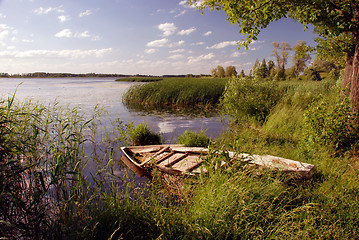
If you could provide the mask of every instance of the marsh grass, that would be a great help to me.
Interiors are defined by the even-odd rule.
[[[216,140],[210,149],[225,150],[255,154],[270,154],[314,164],[315,170],[313,177],[307,180],[299,180],[288,175],[263,169],[249,169],[239,162],[234,162],[231,168],[218,169],[218,163],[226,159],[226,155],[209,157],[206,162],[210,172],[191,178],[184,178],[180,185],[176,185],[176,179],[167,179],[168,190],[162,188],[162,178],[157,176],[145,187],[140,188],[128,181],[128,175],[113,176],[115,162],[118,161],[116,150],[120,145],[128,144],[130,127],[118,120],[113,125],[115,129],[106,136],[104,148],[85,155],[84,143],[93,144],[95,150],[98,142],[96,131],[98,123],[95,117],[87,121],[76,109],[62,111],[59,106],[51,107],[40,105],[15,105],[11,99],[2,102],[0,127],[1,153],[0,235],[7,238],[86,239],[356,239],[359,233],[359,184],[359,168],[356,145],[339,155],[333,154],[335,148],[329,144],[306,145],[300,136],[304,126],[301,114],[309,106],[320,102],[319,93],[331,98],[337,96],[334,79],[331,84],[292,82],[283,83],[286,91],[262,124],[253,124],[244,121],[231,125],[226,134]],[[96,171],[89,177],[82,173],[88,161],[96,161]]]
[[[128,107],[138,109],[154,109],[159,110],[167,108],[191,108],[195,107],[203,109],[210,109],[218,103],[224,90],[227,80],[223,79],[207,78],[167,78],[161,81],[149,83],[141,85],[132,86],[123,97],[123,101]]]

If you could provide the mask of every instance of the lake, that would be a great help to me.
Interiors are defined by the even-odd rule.
[[[0,82],[1,86],[0,93],[1,98],[12,96],[17,88],[16,97],[16,101],[28,100],[30,99],[48,104],[57,101],[63,106],[78,107],[83,113],[90,114],[96,105],[104,108],[108,114],[106,118],[113,119],[119,118],[122,122],[133,122],[136,124],[144,122],[153,130],[162,134],[165,143],[173,143],[175,139],[187,129],[197,131],[202,129],[207,131],[208,136],[215,137],[223,131],[226,125],[221,122],[220,117],[205,117],[187,116],[164,113],[154,113],[150,114],[143,112],[139,112],[127,109],[122,102],[122,96],[131,85],[139,83],[119,82],[115,82],[115,78],[14,78],[0,78]]]
[[[103,107],[107,114],[102,116],[102,120],[103,124],[111,124],[112,121],[118,118],[125,123],[130,122],[136,124],[145,122],[153,131],[160,132],[165,143],[173,143],[175,139],[187,129],[194,131],[206,130],[208,136],[215,137],[225,130],[226,125],[222,123],[220,117],[205,117],[187,116],[165,113],[148,113],[137,111],[127,109],[122,102],[122,96],[131,85],[139,83],[119,82],[114,81],[116,78],[20,78],[0,78],[0,98],[4,98],[11,97],[16,92],[15,101],[31,100],[36,102],[39,101],[46,104],[52,104],[57,101],[60,105],[72,107],[77,107],[83,114],[91,114],[96,105]],[[96,169],[95,163],[89,163],[88,170],[90,173]],[[116,171],[119,176],[127,173],[120,168]],[[108,126],[100,126],[105,129]],[[141,181],[136,177],[137,181]]]

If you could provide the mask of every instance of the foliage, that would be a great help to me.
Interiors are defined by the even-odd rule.
[[[237,76],[237,72],[235,66],[227,66],[225,70],[225,77],[228,77]]]
[[[313,103],[305,113],[304,124],[304,128],[305,130],[303,134],[305,142],[308,144],[320,144],[331,147],[337,151],[345,151],[349,149],[359,141],[359,127],[355,119],[357,113],[352,112],[349,102],[349,100],[346,96],[344,100],[337,99],[335,103],[331,103],[326,99],[324,98],[318,102]]]
[[[260,123],[264,122],[272,109],[275,106],[282,96],[284,92],[275,88],[276,87],[275,83],[271,82],[267,82],[252,80],[249,78],[232,78],[228,83],[224,92],[223,97],[221,101],[221,105],[225,114],[227,114],[237,122],[239,122],[249,118],[254,120]]]
[[[354,33],[357,28],[355,17],[353,17],[356,13],[355,7],[353,2],[349,0],[345,0],[341,2],[331,1],[270,1],[263,2],[259,0],[249,1],[241,1],[241,5],[235,0],[222,1],[218,0],[205,0],[198,4],[199,0],[187,0],[188,4],[196,5],[202,11],[207,8],[211,10],[222,10],[226,12],[228,22],[232,24],[238,24],[242,34],[246,36],[246,40],[239,43],[247,47],[252,40],[256,40],[260,30],[265,28],[272,22],[280,19],[289,17],[305,25],[310,24],[317,28],[320,28],[326,36],[340,35],[342,33]]]
[[[194,132],[189,130],[187,130],[175,140],[176,143],[181,144],[187,147],[208,147],[208,146],[210,143],[211,139],[208,137],[207,136],[205,131]]]
[[[261,79],[264,79],[268,77],[269,75],[269,71],[267,66],[266,61],[264,58],[260,66],[257,70],[256,72],[256,76]]]
[[[320,81],[321,79],[319,72],[313,67],[310,67],[305,69],[304,74],[306,77],[306,79],[314,81]]]
[[[311,58],[309,54],[309,52],[310,48],[307,45],[305,41],[301,40],[300,40],[294,45],[293,49],[295,52],[293,58],[295,73],[296,77],[300,76],[299,75],[299,73],[303,72],[306,66],[306,64]]]
[[[212,69],[211,68],[211,73],[212,77],[223,78],[226,76],[225,70],[222,66],[218,65],[216,68]]]
[[[152,145],[161,144],[162,140],[161,135],[150,130],[150,128],[144,123],[140,123],[142,124],[139,124],[129,131],[129,137],[133,145],[137,146],[146,145]]]

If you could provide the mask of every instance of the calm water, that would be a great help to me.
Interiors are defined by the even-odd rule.
[[[122,96],[130,86],[137,83],[115,82],[115,78],[67,78],[39,79],[27,78],[15,79],[0,78],[0,97],[3,98],[13,95],[17,87],[16,98],[18,101],[30,99],[47,103],[53,103],[57,101],[63,106],[77,107],[85,113],[91,113],[96,105],[103,107],[108,113],[108,118],[113,119],[119,118],[122,122],[146,123],[153,130],[161,133],[166,143],[173,143],[174,139],[180,135],[187,129],[194,131],[202,129],[207,130],[208,135],[214,137],[223,131],[225,126],[221,122],[219,117],[199,117],[179,116],[168,114],[148,114],[141,112],[129,111],[122,103]]]
[[[65,106],[76,107],[86,114],[91,114],[97,104],[104,108],[108,114],[105,115],[107,119],[101,119],[104,124],[109,124],[114,120],[118,118],[124,122],[134,122],[135,124],[145,122],[153,130],[162,134],[165,143],[173,143],[175,139],[187,129],[194,131],[202,130],[207,130],[207,135],[214,137],[221,133],[225,129],[225,125],[221,122],[219,117],[193,117],[179,116],[168,114],[147,114],[143,112],[129,111],[122,103],[122,96],[130,86],[138,83],[114,82],[115,78],[65,78],[43,79],[14,79],[0,78],[0,98],[6,98],[12,96],[16,90],[16,101],[28,100],[39,101],[46,104],[53,104],[56,100],[61,105]],[[128,171],[119,166],[115,174],[122,177]],[[94,172],[96,167],[95,163],[89,163],[86,172]],[[134,175],[136,182],[145,181]],[[119,156],[114,159],[119,161]]]

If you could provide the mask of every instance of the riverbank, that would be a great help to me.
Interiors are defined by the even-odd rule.
[[[100,126],[95,117],[102,113],[93,114],[94,119],[85,119],[72,109],[62,110],[36,105],[12,105],[11,99],[3,102],[0,109],[2,121],[0,127],[1,133],[1,180],[2,197],[0,201],[1,212],[7,215],[0,224],[0,234],[7,237],[12,233],[12,237],[40,236],[44,238],[89,239],[117,238],[130,239],[254,239],[355,239],[359,233],[358,169],[357,142],[348,135],[342,134],[349,123],[344,120],[348,117],[347,103],[338,101],[340,78],[333,73],[323,82],[300,81],[272,83],[232,80],[224,92],[221,106],[234,121],[226,133],[212,142],[211,149],[228,150],[253,154],[270,154],[313,164],[317,167],[312,178],[305,181],[298,181],[287,175],[258,170],[253,172],[238,162],[229,170],[214,168],[220,159],[208,159],[209,173],[196,178],[185,178],[182,185],[174,185],[175,181],[167,180],[173,187],[164,189],[160,172],[147,184],[140,188],[128,179],[131,172],[117,176],[119,160],[114,149],[128,144],[129,128],[126,123],[114,122],[108,134],[104,151],[86,155],[81,151],[86,143],[96,144],[93,134],[84,134],[85,129],[96,132],[96,126]],[[92,157],[98,171],[89,178],[83,175],[82,170]],[[247,112],[248,119],[234,118]],[[253,86],[253,91],[246,92],[249,86]],[[248,93],[245,98],[237,96],[244,93]],[[270,105],[261,104],[270,101]]]

